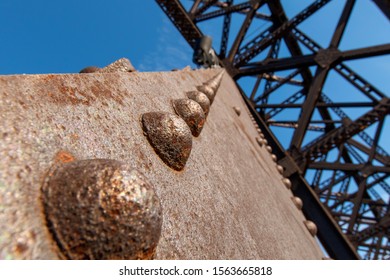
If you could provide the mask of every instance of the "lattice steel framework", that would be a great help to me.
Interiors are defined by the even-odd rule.
[[[227,0],[193,0],[188,9],[178,0],[156,0],[193,49],[197,40],[203,35],[199,23],[222,16],[222,29],[219,54],[222,65],[236,81],[250,110],[256,119],[278,159],[278,163],[285,168],[284,175],[292,180],[294,193],[303,199],[305,216],[317,223],[319,231],[318,237],[331,257],[338,259],[390,259],[390,210],[389,203],[390,189],[388,181],[390,156],[379,144],[381,133],[389,128],[385,120],[389,114],[390,102],[389,97],[347,65],[347,61],[390,54],[390,43],[349,50],[340,50],[340,43],[357,0],[345,0],[329,44],[323,47],[300,29],[300,25],[329,4],[332,0],[317,0],[289,19],[280,0],[253,0],[249,1]],[[331,75],[342,77],[353,90],[353,95],[346,95],[348,100],[336,101],[323,91]],[[378,15],[390,18],[390,0],[375,0],[371,2],[378,7]],[[284,128],[291,131],[288,143],[281,145],[276,136],[276,131]],[[243,20],[231,43],[232,18],[239,14]],[[249,36],[248,31],[252,26],[257,26],[254,37]],[[253,86],[248,90],[249,78],[254,79]],[[351,112],[350,108],[359,108],[358,112]],[[288,51],[281,54],[281,45]]]

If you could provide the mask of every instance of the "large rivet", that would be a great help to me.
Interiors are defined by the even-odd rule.
[[[279,165],[276,165],[276,167],[279,173],[282,174],[283,174],[284,170],[283,166]]]
[[[303,206],[303,202],[299,197],[293,196],[295,197],[291,197],[292,200],[295,206],[300,210],[302,210]]]
[[[292,185],[290,180],[287,178],[283,178],[282,181],[285,186],[289,189],[291,189]]]
[[[174,109],[179,116],[186,122],[189,127],[191,131],[193,136],[198,137],[201,132],[205,122],[205,116],[204,112],[202,108],[198,103],[193,100],[189,99],[178,99],[172,101]]]
[[[266,150],[270,153],[272,153],[272,147],[268,145],[266,146]],[[263,144],[264,142],[265,138],[264,140],[263,138]]]
[[[263,140],[262,140],[264,144],[264,145],[268,145],[268,141],[264,138],[262,137]],[[260,137],[261,137],[261,136],[260,135]]]
[[[150,112],[142,115],[142,127],[151,145],[163,161],[170,167],[176,170],[182,170],[184,167],[190,155],[192,147],[192,138],[191,131],[185,121],[176,115],[162,112]]]
[[[238,116],[242,115],[241,114],[241,109],[239,107],[235,106],[234,105],[233,109]]]
[[[60,257],[74,259],[152,259],[160,237],[162,222],[162,210],[159,200],[152,187],[141,173],[118,161],[105,159],[94,159],[69,162],[52,168],[45,179],[42,189],[42,196],[45,216],[49,230],[58,246]]]
[[[315,223],[309,220],[305,220],[307,221],[304,221],[304,223],[306,227],[310,233],[313,237],[317,234],[317,227]]]
[[[206,117],[207,117],[208,114],[210,109],[210,101],[207,96],[203,93],[198,91],[191,91],[186,93],[188,98],[193,100],[199,104],[203,110]]]
[[[271,157],[274,162],[277,162],[277,158],[275,154],[272,154]]]
[[[215,97],[215,92],[210,86],[206,85],[201,85],[196,87],[198,91],[202,92],[203,93],[207,96],[210,101],[210,106],[213,102]]]

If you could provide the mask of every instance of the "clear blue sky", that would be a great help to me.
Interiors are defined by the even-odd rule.
[[[153,0],[96,0],[92,1],[72,0],[61,1],[39,0],[0,0],[0,74],[33,73],[74,73],[89,65],[104,66],[121,57],[128,57],[139,71],[148,71],[167,70],[177,67],[183,67],[191,63],[192,51],[187,44]]]

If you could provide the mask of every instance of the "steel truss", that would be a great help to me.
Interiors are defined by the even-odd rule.
[[[389,114],[390,98],[347,65],[347,61],[376,56],[390,54],[390,43],[349,50],[339,50],[340,43],[357,0],[345,0],[339,19],[328,46],[322,46],[301,30],[299,25],[329,4],[332,0],[317,0],[293,17],[288,19],[280,0],[253,0],[249,1],[229,0],[195,0],[187,10],[179,0],[156,0],[192,48],[203,35],[197,23],[222,17],[223,21],[219,57],[228,73],[237,81],[237,85],[278,159],[278,163],[285,168],[284,175],[292,181],[294,193],[303,199],[305,216],[316,223],[319,230],[318,237],[331,257],[338,259],[390,259],[390,187],[388,183],[390,156],[379,144],[381,132],[386,130],[386,118]],[[339,75],[356,90],[356,99],[345,101],[333,101],[324,91],[324,85],[331,71]],[[293,130],[289,143],[282,146],[275,135],[275,127]],[[387,0],[375,0],[371,2],[378,7],[378,14],[382,13],[390,19],[390,6]],[[232,16],[239,15],[244,18],[238,32],[230,43]],[[297,87],[284,100],[276,102],[271,100],[286,86]],[[240,86],[241,79],[249,77],[255,79],[253,88],[245,93]],[[261,21],[266,26],[257,32],[255,37],[249,38],[248,31],[256,21]],[[282,43],[287,47],[290,56],[280,58],[280,47]],[[359,108],[360,117],[346,113],[349,108]],[[286,121],[285,115],[297,116]],[[299,114],[287,113],[293,110],[299,110]]]

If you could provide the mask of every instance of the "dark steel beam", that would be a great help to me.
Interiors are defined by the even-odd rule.
[[[196,22],[200,22],[206,20],[213,19],[213,18],[225,15],[229,15],[234,12],[237,12],[242,10],[251,8],[252,4],[251,5],[251,1],[249,1],[235,5],[229,5],[229,2],[231,2],[231,1],[227,1],[228,6],[224,7],[219,10],[200,15],[196,16],[194,20]]]
[[[264,4],[264,0],[259,2],[252,3],[252,5],[251,10],[247,13],[246,17],[234,41],[227,58],[228,63],[232,63],[235,56],[240,46],[249,27],[251,23],[258,8],[259,8]]]
[[[381,10],[385,16],[389,19],[390,19],[390,1],[388,0],[373,0],[375,3]]]
[[[329,0],[317,0],[296,16],[292,19],[283,23],[282,25],[270,33],[266,37],[258,36],[256,37],[240,49],[237,55],[234,60],[234,65],[237,66],[243,65],[256,56],[262,51],[286,34],[286,33],[299,24],[312,15],[322,7],[331,1]],[[270,6],[273,1],[269,3]],[[278,0],[274,2],[279,2]]]
[[[222,33],[221,43],[219,55],[220,59],[221,59],[225,58],[227,49],[229,35],[231,20],[231,13],[225,15],[223,24]],[[226,3],[228,6],[228,8],[232,6],[233,0],[227,0]]]
[[[371,107],[375,105],[375,103],[369,102],[338,102],[336,103],[329,104],[325,103],[318,103],[317,102],[316,107],[327,107],[325,108],[340,107],[354,108],[365,107]],[[282,104],[261,104],[254,106],[257,108],[301,108],[303,104],[284,104],[280,103]]]
[[[323,136],[316,139],[312,142],[306,145],[302,150],[305,156],[308,161],[312,161],[316,158],[351,138],[355,135],[374,123],[384,118],[389,114],[390,108],[390,98],[383,98],[374,108],[350,124],[344,125],[330,132]]]
[[[264,73],[293,69],[304,67],[308,67],[316,65],[321,66],[323,65],[319,63],[318,56],[326,56],[330,51],[325,50],[320,54],[297,56],[288,58],[274,59],[265,60],[265,61],[248,64],[245,67],[239,68],[238,72],[235,74],[235,78],[238,78],[242,76],[247,76],[258,75]],[[356,59],[366,58],[379,55],[390,54],[390,44],[385,44],[378,46],[363,48],[341,52],[338,52],[338,56],[336,60],[330,62],[337,65],[340,61],[346,61]]]
[[[201,32],[188,15],[184,8],[181,4],[179,0],[156,0],[156,1],[169,18],[192,48],[195,48],[197,40],[203,36],[202,32]]]
[[[309,164],[308,163],[308,168],[311,169],[335,170],[340,170],[346,172],[356,171],[369,172],[367,175],[377,172],[389,173],[390,171],[390,167],[382,166],[377,166],[361,164],[344,163],[330,162],[313,162]]]

